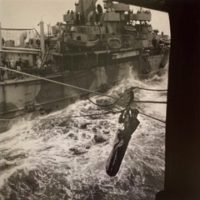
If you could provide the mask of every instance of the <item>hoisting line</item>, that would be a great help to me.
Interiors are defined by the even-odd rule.
[[[1,69],[5,71],[9,71],[22,75],[27,76],[38,79],[38,80],[42,80],[56,84],[62,85],[68,87],[70,87],[74,89],[80,90],[85,92],[92,93],[98,95],[104,96],[115,99],[114,97],[107,95],[104,94],[99,92],[90,90],[76,86],[70,84],[64,83],[50,79],[42,77],[41,77],[34,75],[19,71],[13,69],[7,68],[0,66],[0,70]]]
[[[149,115],[141,112],[139,110],[139,114],[147,117],[160,122],[166,124],[166,121],[159,119],[155,117]]]
[[[69,117],[72,118],[76,118],[87,117],[98,116],[112,114],[117,114],[123,112],[121,110],[119,111],[111,111],[100,113],[98,113],[94,114],[96,113],[92,114],[84,115],[85,114],[77,115],[73,115]]]
[[[165,101],[145,101],[135,100],[132,102],[138,103],[142,103],[147,104],[145,103],[150,104],[167,104],[167,102]]]
[[[71,118],[79,118],[86,117],[99,116],[111,114],[118,114],[123,112],[123,110],[119,110],[121,111],[110,111],[102,113],[90,114],[86,115],[82,114],[84,115],[80,114],[82,115],[73,115],[69,117]],[[139,114],[147,117],[159,122],[166,124],[166,121],[162,120],[152,116],[139,111]]]
[[[169,90],[165,89],[152,89],[139,87],[133,87],[133,89],[137,89],[141,90],[152,91],[162,92],[166,92]]]
[[[0,70],[1,69],[5,71],[10,71],[15,73],[18,74],[31,77],[40,80],[42,80],[56,84],[58,84],[66,87],[70,87],[74,89],[80,90],[88,93],[92,93],[98,95],[108,97],[113,99],[116,100],[115,102],[108,105],[100,105],[95,103],[91,100],[89,98],[89,101],[97,106],[102,107],[107,107],[115,105],[122,97],[121,97],[117,99],[115,97],[108,95],[95,91],[90,90],[76,86],[70,84],[64,83],[50,79],[42,77],[41,77],[27,73],[19,71],[13,69],[7,68],[0,66]],[[162,104],[167,104],[167,102],[163,101],[133,101],[136,103],[140,103],[157,104],[155,103]],[[137,89],[153,91],[167,91],[165,90],[160,90],[150,89],[138,87],[133,88],[133,89],[137,88]]]
[[[27,31],[34,30],[34,28],[0,28],[0,30],[7,31]]]

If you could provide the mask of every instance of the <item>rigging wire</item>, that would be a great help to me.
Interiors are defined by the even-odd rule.
[[[113,114],[118,114],[124,111],[122,110],[118,110],[120,111],[110,111],[101,113],[87,114],[88,115],[83,114],[79,115],[74,115],[68,117],[70,118],[81,118],[86,117],[99,116]],[[160,119],[152,116],[148,114],[142,113],[144,112],[139,111],[139,114],[147,117],[159,122],[166,124],[166,121]],[[12,120],[11,118],[7,118],[7,119],[0,118],[0,121],[7,121]]]
[[[123,112],[121,110],[119,111],[111,111],[100,113],[89,114],[85,115],[86,114],[77,115],[73,115],[69,117],[71,118],[79,118],[86,117],[99,116],[113,114],[117,114]]]
[[[147,117],[160,122],[166,124],[166,121],[159,119],[148,114],[144,113],[140,111],[139,110],[139,114]]]
[[[1,69],[5,71],[10,71],[18,74],[27,76],[41,80],[42,80],[56,84],[62,85],[67,87],[71,87],[71,88],[83,91],[90,93],[91,93],[102,96],[108,97],[113,99],[116,100],[115,102],[110,105],[105,105],[106,107],[108,106],[112,106],[112,105],[117,103],[122,97],[121,97],[117,99],[115,97],[101,93],[101,92],[94,91],[80,87],[73,85],[57,81],[43,77],[19,71],[13,69],[7,68],[0,66],[0,70]],[[168,91],[166,90],[152,89],[137,87],[132,88],[134,89],[138,89],[152,91]],[[168,102],[159,102],[151,101],[135,101],[133,102],[140,103],[159,103],[163,104]],[[101,106],[105,107],[103,105],[99,105],[97,106]],[[92,102],[90,99],[89,100]],[[95,104],[94,101],[93,103]]]
[[[68,87],[82,91],[89,93],[93,93],[94,94],[103,96],[108,97],[114,99],[115,99],[115,98],[109,95],[104,94],[100,92],[94,91],[80,87],[73,85],[57,81],[43,77],[34,75],[27,73],[19,71],[13,69],[7,68],[0,66],[0,70],[1,69],[5,71],[9,71],[22,75],[27,76],[38,79],[38,80],[42,80],[56,84],[57,84]]]
[[[105,108],[113,106],[117,106],[115,105],[124,97],[122,96],[120,97],[114,102],[110,104],[103,105],[93,102],[89,97],[88,99],[91,103],[99,107]],[[165,101],[150,101],[146,100],[146,101],[137,100],[132,101],[135,103],[150,104],[167,104],[167,102]]]
[[[73,115],[69,117],[71,118],[79,118],[86,117],[99,116],[113,114],[118,114],[124,111],[125,110],[121,110],[119,111],[110,111],[102,113],[91,114],[85,115]],[[152,116],[148,114],[144,113],[140,111],[139,110],[139,114],[154,120],[160,122],[164,124],[166,124],[166,121],[160,119]]]
[[[5,31],[27,31],[34,30],[34,28],[0,28],[0,30]]]
[[[150,101],[146,100],[146,101],[137,100],[132,101],[136,103],[150,104],[167,104],[167,102],[165,101]]]
[[[6,71],[11,71],[15,73],[31,77],[53,83],[73,88],[79,90],[98,95],[105,96],[116,100],[112,103],[108,105],[100,105],[94,102],[89,98],[88,99],[91,103],[99,107],[105,108],[107,107],[116,106],[116,105],[123,96],[122,96],[117,99],[109,95],[106,95],[102,93],[95,91],[90,90],[76,86],[70,84],[64,83],[46,78],[42,77],[41,77],[23,72],[18,71],[13,69],[5,68],[0,66],[0,69],[2,69]],[[132,101],[136,103],[155,104],[167,104],[167,102],[163,101]],[[104,113],[88,115],[76,116],[71,116],[75,118],[78,117],[82,117],[97,116],[104,115],[112,113],[114,114],[113,112],[109,111],[105,113]],[[165,121],[159,119],[149,115],[140,112],[140,114],[145,116],[163,123],[165,123]],[[168,91],[166,90],[160,90],[137,87],[133,88],[133,89],[137,88],[138,89],[152,91]],[[8,119],[0,119],[1,121],[5,121]],[[117,111],[117,113],[123,112],[121,111]]]
[[[116,105],[123,96],[122,96],[117,99],[115,97],[101,93],[101,92],[94,91],[87,89],[83,88],[73,85],[65,83],[64,83],[50,79],[34,75],[19,71],[13,69],[7,68],[0,66],[0,70],[1,69],[5,71],[10,71],[18,74],[27,76],[41,80],[42,80],[56,84],[62,85],[67,87],[71,87],[71,88],[87,92],[88,93],[92,93],[98,95],[107,97],[111,98],[115,100],[116,101],[112,103],[107,105],[101,105],[94,102],[89,98],[88,99],[91,103],[99,107],[105,107],[103,108],[110,107]],[[136,103],[154,104],[167,104],[167,102],[165,101],[139,101],[141,100],[134,101],[136,100],[132,101]],[[138,87],[134,87],[133,89],[137,88],[137,89],[153,91],[168,91],[166,90],[159,90],[144,88]]]
[[[135,87],[132,89],[136,89],[148,91],[153,91],[162,92],[166,92],[169,90],[165,89],[155,89],[147,88],[139,87]]]
[[[3,67],[0,66],[0,69],[7,71],[10,71],[19,74],[42,80],[56,84],[62,85],[68,87],[86,92],[111,98],[115,100],[113,103],[105,105],[101,105],[94,102],[89,98],[88,99],[91,103],[97,106],[102,107],[110,107],[116,105],[123,97],[123,96],[116,98],[109,95],[106,95],[102,93],[83,88],[73,85],[65,83],[42,77],[41,77],[23,72],[12,69],[7,68]],[[98,116],[110,114],[112,113],[113,114],[121,113],[123,110],[119,111],[110,111],[102,113],[91,114],[85,115],[75,116],[69,116],[72,118],[85,117]],[[148,91],[165,92],[169,91],[166,89],[155,89],[139,87],[133,87],[133,90],[136,89]],[[147,101],[149,100],[144,101],[136,100],[132,101],[136,103],[161,104],[167,104],[167,102],[165,101]],[[138,112],[142,115],[150,118],[154,120],[158,121],[162,123],[166,123],[166,121],[162,120],[147,114],[140,112]],[[1,28],[1,30],[12,30],[16,31],[23,30],[35,30],[38,35],[39,35],[38,31],[35,29],[17,29]],[[49,52],[49,50],[42,61],[42,65],[43,65],[46,57],[48,57]],[[0,121],[6,121],[11,119],[1,119],[0,117]]]
[[[113,114],[117,114],[122,113],[125,109],[117,111],[110,111],[101,113],[87,114],[88,115],[83,114],[79,115],[74,115],[68,117],[70,118],[79,118],[86,117],[99,116]],[[140,111],[139,110],[139,114],[154,120],[162,123],[166,124],[166,121],[160,119],[152,116],[148,114],[144,113]]]

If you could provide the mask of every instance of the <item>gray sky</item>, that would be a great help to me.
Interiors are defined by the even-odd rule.
[[[0,22],[2,23],[2,27],[15,28],[37,28],[37,25],[41,19],[47,24],[48,22],[52,25],[59,21],[62,21],[62,17],[65,12],[69,9],[74,9],[74,3],[79,0],[0,0]],[[167,34],[170,34],[170,30],[168,14],[162,12],[156,11],[152,11],[152,24],[153,28],[162,31]],[[133,7],[134,12],[138,10],[138,7]],[[97,0],[100,2],[103,0]]]

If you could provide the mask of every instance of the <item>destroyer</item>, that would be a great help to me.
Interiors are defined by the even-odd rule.
[[[145,78],[154,73],[158,72],[165,67],[168,60],[169,44],[168,36],[163,33],[159,34],[159,31],[153,29],[149,22],[151,21],[151,11],[141,9],[135,13],[131,11],[129,6],[121,3],[114,3],[110,0],[104,0],[104,10],[100,5],[96,5],[96,0],[80,0],[75,6],[75,11],[68,11],[64,14],[62,23],[58,23],[53,27],[48,26],[48,34],[44,30],[44,23],[40,21],[40,33],[32,29],[12,29],[0,27],[0,62],[1,66],[0,77],[0,118],[5,120],[0,120],[2,130],[9,123],[9,119],[13,118],[21,114],[38,110],[42,111],[59,109],[73,102],[77,99],[87,94],[87,90],[98,91],[96,90],[105,89],[117,82],[125,74],[129,73],[129,65],[123,63],[129,62],[135,72],[141,78]],[[51,82],[45,80],[39,77],[45,77],[46,79],[68,84],[86,89],[86,90],[80,90]],[[19,44],[16,43],[16,38],[10,39],[6,39],[6,32],[20,33],[19,38]],[[32,74],[33,76],[24,76],[23,73]],[[17,72],[23,72],[19,75]]]

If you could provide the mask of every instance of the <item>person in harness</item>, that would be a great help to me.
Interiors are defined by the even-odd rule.
[[[109,176],[116,176],[119,170],[126,151],[128,145],[132,135],[140,124],[140,122],[137,118],[139,111],[136,109],[131,109],[130,106],[131,103],[134,99],[134,94],[132,90],[129,90],[128,92],[130,96],[129,102],[126,108],[120,115],[119,119],[119,123],[123,123],[123,129],[118,129],[114,143],[114,145],[106,164],[106,171]]]

